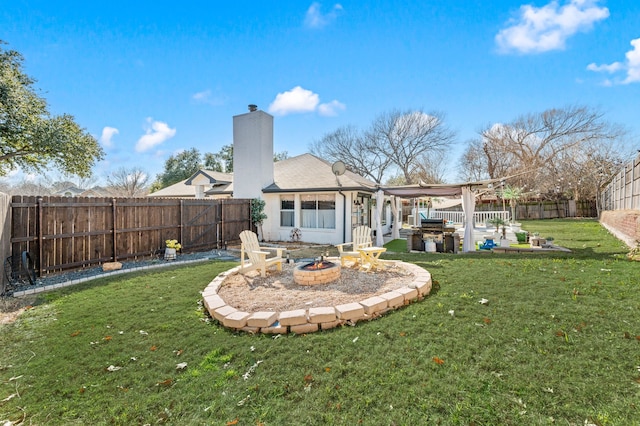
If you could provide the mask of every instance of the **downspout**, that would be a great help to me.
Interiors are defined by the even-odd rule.
[[[344,244],[346,241],[346,196],[340,188],[338,191],[341,196],[342,194],[343,200],[343,237],[342,239]]]

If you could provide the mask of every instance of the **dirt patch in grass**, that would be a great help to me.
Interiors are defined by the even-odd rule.
[[[12,323],[18,318],[20,314],[31,307],[35,300],[35,297],[30,297],[20,298],[4,297],[0,297],[0,325]]]

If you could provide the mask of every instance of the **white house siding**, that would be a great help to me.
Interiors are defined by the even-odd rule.
[[[343,242],[343,219],[344,197],[337,192],[306,192],[304,193],[294,193],[295,201],[295,208],[294,212],[295,222],[295,227],[301,229],[301,241],[319,244],[339,244]],[[336,216],[335,229],[319,228],[306,228],[299,226],[302,222],[301,217],[301,196],[310,194],[330,194],[335,196],[335,212]],[[266,241],[289,241],[291,238],[292,227],[284,227],[280,226],[280,193],[267,193],[262,195],[266,203],[265,212],[268,217],[263,224],[263,234]],[[347,208],[346,237],[347,242],[351,240],[350,204],[355,193],[346,193]]]

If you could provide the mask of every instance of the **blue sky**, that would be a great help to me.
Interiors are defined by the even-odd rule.
[[[626,126],[634,142],[640,134],[640,1],[619,0],[503,1],[373,1],[309,2],[300,1],[170,2],[120,1],[98,2],[5,0],[0,8],[0,38],[25,56],[25,71],[37,80],[53,114],[69,113],[103,144],[107,158],[93,169],[100,178],[118,167],[140,167],[155,177],[171,154],[194,147],[203,152],[215,152],[232,141],[232,116],[246,112],[249,103],[275,115],[275,150],[293,156],[307,152],[310,143],[345,124],[365,128],[382,112],[419,108],[443,112],[458,141],[450,156],[449,181],[455,180],[455,168],[465,142],[489,124],[511,121],[522,114],[579,103],[603,109],[608,120]]]

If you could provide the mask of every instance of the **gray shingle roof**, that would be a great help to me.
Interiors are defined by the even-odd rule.
[[[216,185],[232,183],[233,179],[233,175],[228,173],[224,173],[215,171],[200,169],[189,178],[185,182],[186,185],[190,185],[195,178],[199,175],[202,175],[209,179],[209,183]]]
[[[332,170],[332,165],[328,162],[309,153],[279,161],[274,163],[274,182],[262,191],[271,193],[278,192],[307,192],[349,190],[356,190],[368,192],[376,192],[376,183],[348,170],[342,175],[336,177]],[[209,178],[214,187],[206,191],[207,196],[226,194],[231,194],[233,189],[233,175],[229,174],[204,170],[200,170],[187,179],[148,195],[155,197],[195,197],[196,186],[187,184],[198,175],[202,174]]]
[[[360,190],[371,192],[376,190],[376,183],[347,170],[343,175],[336,177],[332,170],[332,166],[329,162],[308,153],[274,163],[274,183],[263,189],[264,192],[299,192],[322,191],[351,190]]]

